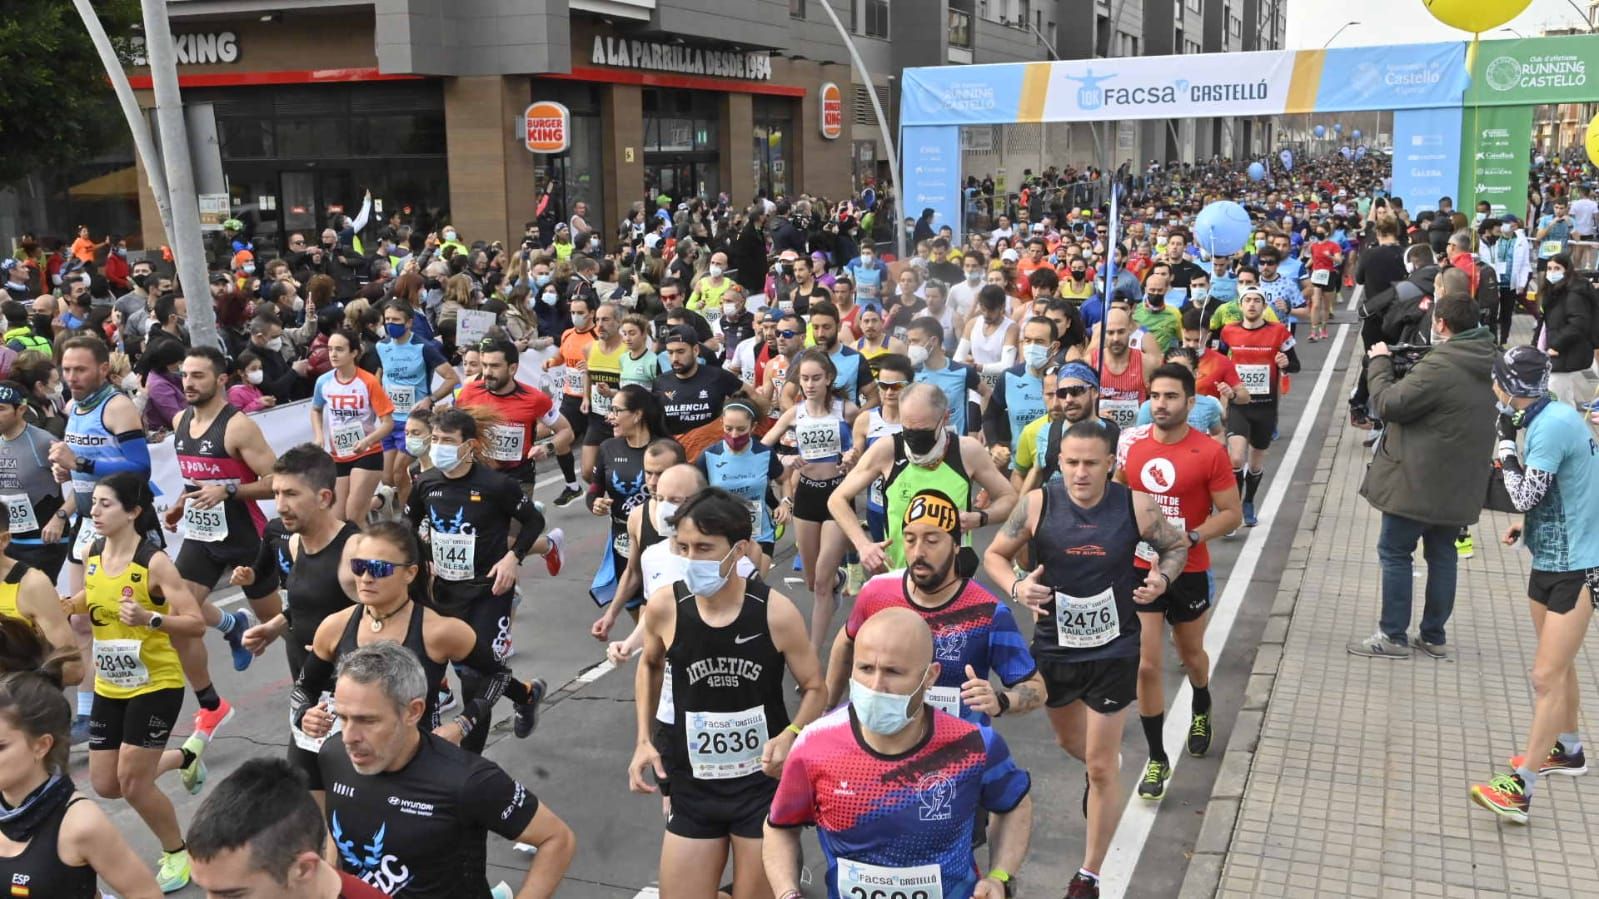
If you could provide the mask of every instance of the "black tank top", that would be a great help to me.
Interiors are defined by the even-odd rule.
[[[423,632],[424,606],[412,601],[407,633],[401,643],[415,655],[422,664],[428,686],[424,694],[425,703],[424,712],[420,722],[420,728],[429,733],[439,726],[438,697],[438,686],[444,678],[447,663],[436,662],[427,654]],[[335,661],[358,648],[358,628],[369,625],[362,609],[357,609],[350,617],[336,648]]]
[[[29,896],[53,899],[94,899],[97,895],[97,874],[90,865],[70,866],[61,861],[59,854],[59,830],[67,810],[86,797],[74,797],[61,805],[38,829],[23,850],[16,856],[0,857],[0,884],[9,885],[11,896]]]
[[[231,405],[225,405],[200,437],[191,436],[191,424],[196,411],[191,407],[180,414],[174,430],[174,451],[185,483],[184,492],[191,492],[203,484],[216,482],[248,484],[258,480],[255,472],[228,452],[225,445],[225,435],[230,419],[240,411]],[[264,517],[256,503],[229,497],[222,502],[227,531],[225,541],[230,544],[240,540],[249,541],[249,535],[260,535],[265,524]]]
[[[1132,563],[1140,538],[1130,489],[1120,484],[1110,482],[1100,502],[1092,508],[1082,509],[1068,496],[1063,480],[1045,483],[1038,525],[1031,543],[1032,557],[1045,567],[1044,582],[1057,592],[1036,620],[1033,647],[1034,656],[1074,662],[1139,655],[1139,624],[1132,593],[1143,574]],[[1069,601],[1066,609],[1056,608],[1065,596]]]
[[[290,637],[285,643],[291,675],[297,678],[307,656],[304,647],[312,643],[317,629],[327,617],[352,605],[339,580],[339,566],[347,540],[360,533],[356,525],[346,522],[322,550],[313,554],[307,550],[302,539],[298,553],[284,581],[286,600],[284,611],[290,625]],[[283,549],[287,553],[288,543],[286,538]]]
[[[646,501],[641,519],[640,538],[640,545],[636,550],[640,553],[667,538],[657,530],[651,510],[651,506]]]
[[[754,578],[747,580],[742,605],[733,623],[713,628],[700,617],[697,601],[683,581],[673,583],[677,614],[674,638],[666,653],[673,686],[675,728],[672,769],[687,772],[699,783],[714,787],[741,788],[756,778],[768,781],[759,764],[764,741],[779,734],[790,722],[783,695],[785,659],[772,640],[768,618],[769,586]]]

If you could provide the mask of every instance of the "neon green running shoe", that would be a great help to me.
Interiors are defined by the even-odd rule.
[[[1163,798],[1166,791],[1166,785],[1172,774],[1170,763],[1150,760],[1146,764],[1143,777],[1137,788],[1138,795],[1143,799],[1154,801]]]
[[[189,855],[185,848],[171,853],[163,852],[159,864],[157,875],[158,886],[164,894],[176,892],[188,885],[190,881],[191,867]]]

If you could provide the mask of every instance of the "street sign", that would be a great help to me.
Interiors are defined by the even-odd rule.
[[[230,199],[227,193],[199,194],[198,202],[201,231],[221,231],[223,222],[229,217],[230,207]]]

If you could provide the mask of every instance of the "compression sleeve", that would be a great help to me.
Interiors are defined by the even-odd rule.
[[[290,696],[291,720],[295,727],[301,727],[306,712],[317,703],[321,696],[332,684],[335,671],[334,663],[323,659],[314,652],[308,653]]]
[[[997,376],[1015,365],[1017,349],[1014,345],[1007,345],[1002,350],[1001,358],[998,362],[988,363],[981,367],[982,374],[986,376]]]
[[[971,342],[969,338],[963,337],[958,342],[955,354],[953,361],[963,363],[971,353]]]
[[[1521,512],[1527,512],[1540,503],[1553,485],[1555,477],[1554,473],[1534,468],[1523,469],[1519,458],[1510,455],[1501,463],[1506,489],[1516,509]]]
[[[120,433],[115,436],[121,456],[97,458],[94,462],[92,474],[101,478],[121,472],[134,472],[148,476],[151,470],[151,463],[147,439],[144,431],[140,429]]]
[[[256,556],[250,567],[255,571],[255,581],[249,586],[242,589],[248,599],[257,600],[271,595],[277,591],[280,585],[279,570],[274,557],[274,540],[270,539],[270,531],[268,536],[259,541]]]
[[[543,516],[538,510],[533,501],[516,489],[515,495],[517,500],[511,514],[522,525],[512,550],[518,560],[526,556],[544,531],[545,523]]]

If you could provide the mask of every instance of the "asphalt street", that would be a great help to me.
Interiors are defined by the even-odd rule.
[[[555,689],[530,740],[517,740],[509,734],[509,706],[503,703],[486,755],[509,770],[573,827],[580,845],[561,894],[579,898],[653,896],[662,827],[658,798],[629,793],[625,771],[634,740],[633,665],[614,671],[604,660],[604,646],[588,634],[598,612],[586,591],[608,527],[579,504],[546,512],[551,524],[566,529],[569,559],[561,576],[550,578],[536,559],[525,566],[521,586],[523,601],[515,621],[513,666],[519,677],[543,676]],[[1176,896],[1228,740],[1288,550],[1296,534],[1315,453],[1299,453],[1296,472],[1277,470],[1294,439],[1315,448],[1324,441],[1329,425],[1341,426],[1345,405],[1334,389],[1315,390],[1332,342],[1299,345],[1304,368],[1284,402],[1279,441],[1272,449],[1262,499],[1285,474],[1291,479],[1270,519],[1263,513],[1260,528],[1271,528],[1246,555],[1247,571],[1232,572],[1251,532],[1212,543],[1217,598],[1238,599],[1223,653],[1213,659],[1214,749],[1207,759],[1182,758],[1144,839],[1135,833],[1119,834],[1112,852],[1131,878],[1124,894],[1107,881],[1106,895]],[[1032,778],[1035,818],[1030,855],[1019,876],[1022,896],[1059,896],[1082,860],[1084,825],[1079,809],[1084,771],[1057,746],[1043,713],[1002,720],[999,730]],[[290,685],[282,650],[275,646],[246,672],[233,672],[222,637],[211,631],[207,636],[216,688],[239,710],[205,755],[213,782],[253,755],[282,753],[288,743],[287,701]],[[499,837],[489,837],[490,884],[501,879],[518,886],[530,857]],[[1148,749],[1135,712],[1127,714],[1121,787],[1131,797]],[[153,863],[159,851],[153,837],[124,801],[103,803],[140,855]],[[794,597],[809,620],[809,599],[785,583],[793,548],[785,541],[774,569],[774,586]],[[161,781],[186,825],[203,796],[189,796],[172,773]],[[1165,690],[1169,704],[1184,680],[1175,653],[1168,645]],[[72,771],[82,788],[88,791],[87,753],[80,749],[72,755]],[[180,745],[195,704],[191,693],[172,746]],[[559,489],[558,477],[547,475],[538,495],[548,503]],[[807,837],[806,858],[814,865],[821,857],[813,837]],[[821,883],[812,880],[806,895],[825,896]],[[1351,323],[1354,314],[1340,308],[1338,322]],[[1176,758],[1182,747],[1168,739],[1168,752]],[[621,639],[627,627],[624,618],[613,638]],[[223,603],[236,603],[236,593],[223,593]],[[1243,588],[1226,589],[1235,578],[1245,581]],[[1307,401],[1318,394],[1318,409],[1307,409]],[[174,895],[199,896],[194,886]]]

